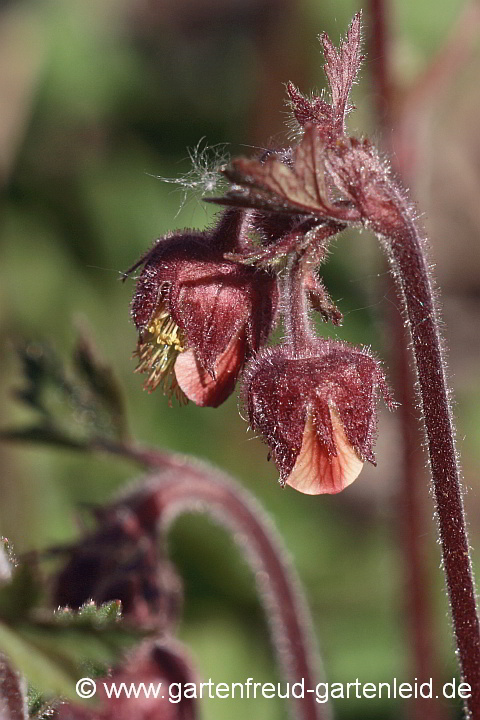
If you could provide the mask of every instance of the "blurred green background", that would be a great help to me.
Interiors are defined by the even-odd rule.
[[[28,418],[12,401],[12,389],[21,383],[13,344],[17,339],[49,340],[66,359],[70,355],[79,319],[87,323],[103,355],[111,363],[125,391],[131,430],[140,441],[205,458],[233,475],[260,500],[274,518],[304,582],[330,682],[412,680],[405,612],[405,572],[401,548],[398,429],[395,416],[381,415],[377,468],[365,468],[358,482],[339,496],[311,498],[278,487],[276,470],[266,459],[266,447],[248,431],[234,396],[218,410],[171,407],[160,393],[145,394],[131,358],[137,337],[128,314],[134,282],[120,283],[120,276],[158,236],[178,227],[207,227],[215,212],[194,192],[187,193],[155,177],[177,178],[191,170],[188,154],[200,141],[228,154],[250,153],[252,147],[287,143],[284,81],[291,80],[303,91],[324,86],[317,34],[326,29],[336,44],[361,4],[345,0],[68,0],[2,1],[0,5],[0,422],[5,428]],[[479,207],[480,165],[478,73],[480,58],[476,45],[433,99],[420,127],[420,161],[410,187],[424,214],[443,298],[450,371],[454,387],[472,544],[480,550],[480,492],[478,474],[480,455],[479,317],[480,293]],[[171,553],[185,582],[186,604],[180,636],[192,650],[200,675],[221,682],[277,679],[266,627],[251,576],[225,534],[200,517],[184,517],[171,534]],[[0,529],[20,552],[71,540],[80,532],[75,517],[79,502],[103,502],[136,472],[127,462],[35,447],[1,446]],[[385,317],[396,308],[375,242],[367,235],[349,235],[338,240],[325,272],[326,284],[346,317],[338,337],[368,344],[386,361],[395,349],[387,333]],[[431,3],[406,0],[391,5],[392,64],[402,93],[446,42],[466,4],[460,0],[444,0],[433,12]],[[433,607],[436,672],[443,683],[451,679],[455,671],[433,514],[425,477],[417,479],[425,486],[426,524],[421,539],[431,573],[426,591]],[[205,718],[287,718],[287,710],[280,700],[216,701],[205,702]],[[353,97],[358,109],[350,118],[350,129],[378,137],[373,110],[375,99],[367,58]],[[401,701],[339,700],[335,704],[336,718],[398,718],[409,711]],[[364,5],[365,35],[369,38],[368,8]],[[445,701],[446,718],[457,710]]]

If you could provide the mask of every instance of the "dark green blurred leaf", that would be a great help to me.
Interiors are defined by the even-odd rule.
[[[85,671],[86,666],[95,674],[106,672],[111,665],[119,660],[124,650],[141,640],[144,634],[127,626],[119,620],[119,605],[113,602],[97,608],[92,602],[77,612],[62,610],[54,614],[32,613],[26,618],[27,612],[34,610],[34,600],[28,600],[17,614],[11,612],[6,622],[0,622],[0,648],[20,672],[25,675],[31,684],[47,695],[62,696],[76,699],[75,684]],[[26,593],[30,593],[29,584],[33,586],[32,598],[37,599],[34,583],[25,571],[21,575],[22,581],[17,580],[16,590],[17,594],[23,584]],[[34,702],[40,706],[44,697],[36,693]]]
[[[61,365],[52,348],[45,344],[31,343],[17,344],[17,353],[22,366],[22,372],[25,386],[15,391],[15,395],[18,399],[47,417],[52,417],[48,404],[48,390],[50,385],[62,394],[70,398],[74,392],[67,381]]]
[[[3,586],[0,590],[0,619],[8,623],[15,623],[27,617],[30,612],[39,602],[42,596],[42,589],[36,578],[32,569],[27,565],[22,565],[17,568],[13,574],[11,582]]]
[[[85,443],[76,441],[64,435],[55,428],[47,425],[39,425],[20,429],[8,429],[0,432],[0,439],[24,442],[35,442],[76,449],[81,449],[85,448]]]
[[[30,408],[40,413],[41,417],[35,424],[22,428],[9,428],[0,433],[0,439],[40,443],[75,449],[85,449],[90,439],[101,437],[120,439],[126,436],[126,422],[122,392],[110,367],[101,361],[91,342],[81,335],[74,350],[73,363],[75,373],[70,377],[53,348],[47,344],[27,343],[18,346],[17,351],[22,365],[23,387],[15,391],[15,397]]]
[[[126,433],[126,422],[123,393],[111,367],[100,360],[97,350],[85,336],[81,334],[74,349],[73,360],[79,375],[84,377],[97,401],[105,408],[116,431],[119,438],[123,438]]]

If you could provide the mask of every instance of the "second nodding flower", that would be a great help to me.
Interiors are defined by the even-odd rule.
[[[382,396],[388,405],[392,403],[379,362],[365,349],[358,349],[343,342],[330,340],[317,340],[308,350],[299,353],[289,344],[261,351],[245,371],[245,400],[252,429],[261,432],[270,448],[279,471],[281,485],[287,484],[306,494],[338,493],[353,482],[359,474],[365,461],[375,462],[373,447],[376,436],[376,407],[378,394]]]

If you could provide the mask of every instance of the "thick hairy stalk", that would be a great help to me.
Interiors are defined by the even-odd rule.
[[[395,189],[390,190],[398,212],[392,231],[386,237],[385,228],[372,223],[387,251],[402,298],[410,330],[418,382],[418,390],[425,426],[444,567],[463,681],[470,684],[472,695],[466,702],[467,717],[480,718],[480,639],[475,590],[471,565],[454,435],[454,429],[445,372],[445,365],[431,280],[421,238],[416,227],[411,211]]]
[[[428,590],[430,586],[430,574],[427,559],[427,549],[424,542],[427,531],[426,495],[423,484],[418,482],[425,474],[422,453],[418,451],[418,422],[415,407],[414,377],[405,329],[396,306],[402,304],[398,298],[395,307],[387,308],[392,344],[390,364],[394,379],[395,395],[400,404],[399,413],[399,429],[401,436],[402,461],[399,470],[399,480],[396,501],[399,505],[398,524],[399,543],[403,558],[403,582],[404,598],[403,609],[406,619],[409,651],[411,658],[411,676],[419,678],[432,678],[435,684],[438,675],[435,659],[435,637],[431,598]],[[368,42],[371,60],[369,67],[374,88],[374,109],[383,147],[390,153],[395,168],[405,181],[408,176],[408,168],[401,165],[405,155],[392,153],[392,139],[399,122],[394,113],[394,79],[391,72],[393,45],[390,38],[391,14],[392,8],[389,0],[369,0],[370,29]],[[442,720],[445,716],[445,707],[435,699],[411,698],[408,707],[413,720]]]

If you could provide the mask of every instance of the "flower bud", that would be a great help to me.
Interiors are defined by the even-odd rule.
[[[192,686],[198,679],[191,661],[183,646],[171,639],[159,641],[147,641],[125,658],[120,666],[116,668],[106,677],[96,679],[96,703],[94,707],[71,702],[63,702],[56,708],[55,717],[59,720],[197,720],[199,713],[198,701],[182,694],[182,688]],[[127,692],[132,687],[139,690],[134,693]],[[124,687],[126,691],[119,692]]]
[[[90,600],[100,604],[114,600],[121,600],[123,616],[136,625],[165,632],[176,623],[182,604],[182,587],[180,579],[170,562],[164,557],[159,548],[158,529],[149,515],[146,502],[137,508],[131,508],[126,502],[97,509],[99,527],[74,545],[62,549],[68,560],[54,579],[53,605],[77,609]]]
[[[251,362],[245,372],[245,392],[247,408],[252,429],[260,431],[269,446],[280,473],[281,485],[288,484],[305,494],[338,493],[353,482],[360,472],[365,460],[375,463],[373,448],[376,432],[376,403],[378,394],[382,395],[388,405],[392,404],[380,364],[366,349],[356,349],[346,343],[330,340],[316,342],[306,351],[298,354],[290,344],[263,350]]]
[[[140,360],[137,371],[149,373],[145,388],[153,391],[161,382],[167,394],[184,395],[199,405],[219,406],[231,393],[244,363],[266,340],[274,325],[278,294],[275,276],[267,271],[246,266],[223,258],[226,252],[238,249],[237,236],[241,231],[241,211],[229,210],[224,215],[217,228],[209,233],[188,231],[163,237],[140,262],[143,267],[132,303],[132,315],[140,334],[136,354]]]

